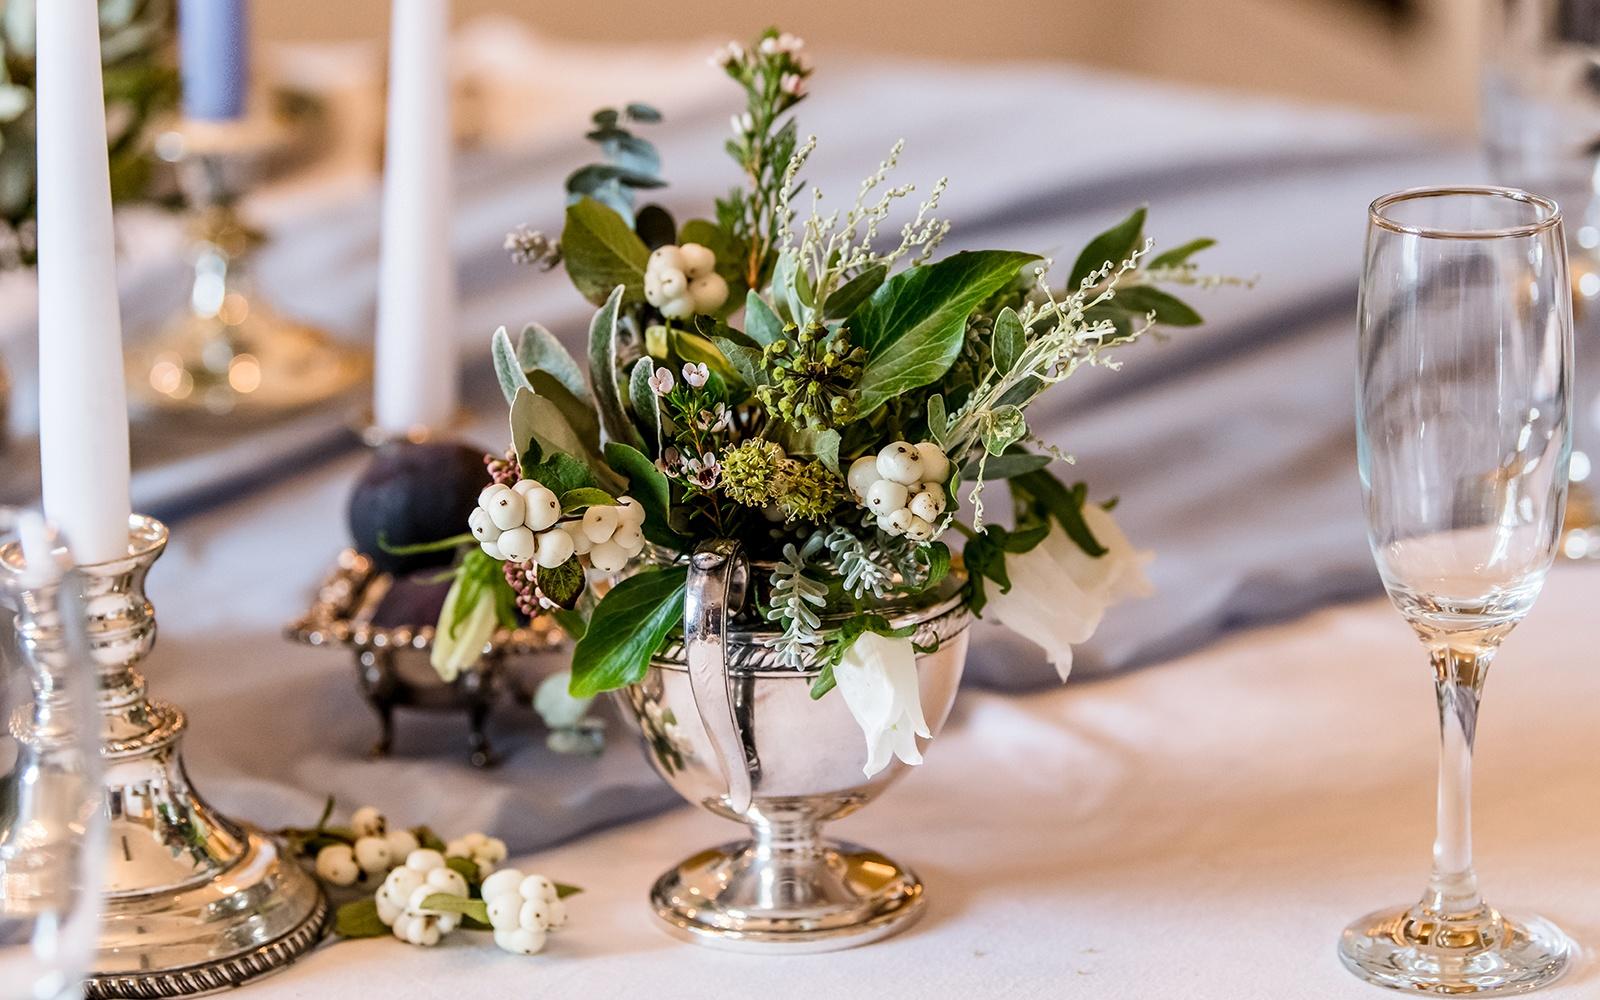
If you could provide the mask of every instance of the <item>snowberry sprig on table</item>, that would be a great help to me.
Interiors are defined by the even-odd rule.
[[[531,955],[544,948],[546,932],[564,926],[568,918],[564,899],[582,890],[554,882],[542,875],[497,867],[506,859],[506,844],[478,831],[444,842],[425,825],[410,830],[390,829],[385,817],[373,806],[357,810],[346,827],[329,824],[334,804],[331,797],[316,827],[279,831],[289,842],[291,854],[314,860],[316,874],[334,893],[378,876],[382,880],[373,893],[344,902],[337,910],[334,932],[345,939],[391,935],[404,942],[425,947],[435,946],[457,929],[493,931],[496,943],[506,951]],[[378,858],[376,843],[388,848],[383,867],[362,868],[357,857]]]
[[[686,320],[695,315],[716,313],[728,300],[729,288],[725,280],[715,270],[716,261],[715,252],[704,246],[693,242],[678,246],[669,244],[654,249],[648,259],[644,279],[645,300],[668,319]]]
[[[847,483],[861,504],[876,516],[877,526],[886,533],[919,542],[934,540],[948,523],[946,487],[951,473],[951,465],[945,453],[932,442],[911,443],[897,440],[875,454],[855,459],[848,470]]]

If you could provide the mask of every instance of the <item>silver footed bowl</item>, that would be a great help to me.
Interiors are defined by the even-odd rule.
[[[647,758],[666,781],[689,802],[749,826],[750,838],[697,852],[660,876],[650,893],[655,913],[672,935],[704,945],[750,952],[801,953],[848,948],[886,937],[915,921],[923,906],[924,887],[913,870],[870,849],[821,837],[821,824],[849,815],[875,798],[907,770],[897,758],[872,778],[865,777],[866,747],[862,732],[837,690],[816,701],[809,694],[819,669],[785,667],[765,642],[778,634],[739,616],[751,570],[736,542],[716,541],[704,544],[690,559],[683,639],[660,650],[643,680],[617,692],[641,731]],[[929,729],[936,737],[951,710],[965,663],[970,615],[960,595],[960,577],[954,577],[921,604],[875,608],[896,626],[916,624],[915,643],[936,650],[916,656],[921,704]]]

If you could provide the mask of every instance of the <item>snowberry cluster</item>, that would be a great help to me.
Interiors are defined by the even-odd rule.
[[[940,522],[948,506],[944,485],[949,479],[951,468],[946,454],[933,442],[911,443],[898,441],[888,445],[876,455],[867,455],[855,460],[847,472],[847,483],[859,502],[876,515],[877,526],[887,533],[920,542],[931,540],[941,531]]]
[[[681,246],[665,245],[654,250],[649,257],[644,279],[644,291],[647,302],[657,308],[667,319],[687,319],[696,314],[714,313],[727,301],[729,290],[726,281],[714,271],[716,259],[713,251],[701,244],[687,243]]]
[[[619,497],[616,505],[597,505],[589,507],[580,519],[561,520],[561,504],[555,493],[535,480],[523,479],[510,486],[498,482],[484,489],[469,519],[469,528],[485,553],[496,559],[519,564],[532,561],[542,568],[556,568],[576,555],[588,555],[591,565],[603,572],[616,572],[643,549],[642,526],[646,516],[642,506],[628,496]]]
[[[627,496],[621,496],[615,505],[596,505],[588,507],[580,520],[565,523],[574,540],[576,554],[587,556],[594,569],[612,574],[622,569],[629,559],[640,554],[644,545],[642,526],[645,520],[645,511],[638,502]]]
[[[483,880],[481,891],[496,944],[508,952],[529,955],[539,952],[544,946],[547,932],[564,926],[567,920],[566,909],[554,883],[543,875],[535,874],[525,875],[514,869],[503,869]]]
[[[390,871],[375,897],[378,918],[391,928],[396,937],[414,945],[433,946],[460,924],[460,913],[427,909],[423,904],[430,895],[445,894],[465,899],[469,896],[469,886],[461,874],[447,866],[445,856],[436,850],[421,848],[409,853],[401,866]]]
[[[446,858],[460,857],[470,861],[477,867],[480,876],[486,876],[496,868],[507,857],[507,846],[503,841],[480,832],[474,832],[448,842],[444,852]]]
[[[316,855],[315,868],[319,877],[332,885],[349,886],[366,877],[385,875],[419,846],[417,836],[404,829],[388,830],[386,819],[376,808],[369,806],[356,811],[351,818],[351,830],[355,837],[354,844],[336,843],[323,846]]]

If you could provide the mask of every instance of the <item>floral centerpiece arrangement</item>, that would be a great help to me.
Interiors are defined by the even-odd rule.
[[[746,614],[763,622],[782,663],[814,673],[814,699],[837,687],[867,734],[869,775],[896,756],[915,763],[922,723],[910,629],[894,627],[883,608],[958,593],[974,614],[992,614],[1044,648],[1065,678],[1073,645],[1089,638],[1107,605],[1144,589],[1142,562],[1102,503],[1055,472],[1069,457],[1029,429],[1029,407],[1051,388],[1158,326],[1194,326],[1201,317],[1160,285],[1201,285],[1191,257],[1213,242],[1202,238],[1153,255],[1142,208],[1096,238],[1064,269],[1034,252],[1003,249],[939,253],[951,225],[937,215],[944,179],[921,200],[891,177],[902,152],[898,143],[841,211],[804,183],[814,138],[802,140],[791,110],[806,98],[813,67],[798,39],[771,29],[747,47],[730,43],[714,60],[746,94],[725,146],[744,179],[702,217],[680,222],[638,194],[665,186],[657,149],[636,132],[661,116],[643,104],[596,112],[590,136],[605,156],[569,177],[565,225],[559,240],[518,229],[507,245],[522,262],[562,270],[597,308],[581,363],[538,324],[493,337],[494,366],[510,409],[511,450],[494,458],[437,632],[434,665],[448,677],[471,665],[495,626],[549,611],[576,640],[569,691],[580,700],[642,680],[656,652],[682,628],[687,558],[706,539],[737,539],[759,573]],[[1009,483],[1006,525],[985,506],[988,489]]]
[[[134,197],[144,192],[150,180],[152,156],[148,140],[148,124],[176,104],[179,79],[168,55],[174,39],[174,0],[100,0],[101,47],[106,98],[111,184],[114,198]],[[35,255],[34,24],[36,0],[0,0],[0,270],[33,264]]]

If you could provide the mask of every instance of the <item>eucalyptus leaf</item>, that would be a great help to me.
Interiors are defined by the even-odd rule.
[[[1129,258],[1142,242],[1147,209],[1141,206],[1120,223],[1095,237],[1080,254],[1073,266],[1067,286],[1069,292],[1077,290],[1085,278],[1098,269],[1110,264],[1114,268]]]
[[[681,624],[687,571],[684,566],[645,569],[614,586],[597,604],[584,637],[573,646],[572,677],[569,690],[573,698],[591,697],[644,679],[651,659],[669,633]]]
[[[1160,324],[1183,327],[1200,325],[1204,320],[1194,309],[1170,294],[1148,285],[1133,285],[1125,288],[1118,287],[1111,301],[1125,310],[1142,315],[1153,314],[1156,322]]]
[[[626,291],[622,285],[613,287],[591,321],[588,342],[588,362],[593,394],[602,427],[609,438],[639,448],[644,446],[643,440],[623,409],[616,368],[618,323],[618,312]]]
[[[625,109],[628,116],[636,121],[648,123],[658,123],[663,120],[661,112],[651,105],[640,102],[633,102],[626,105]]]
[[[643,277],[650,250],[617,211],[591,198],[581,198],[567,208],[561,244],[565,268],[580,293],[597,306],[605,303],[616,287],[621,286],[628,301],[641,301],[643,296]]]
[[[993,333],[993,356],[995,368],[1002,374],[1009,374],[1015,367],[1026,347],[1026,335],[1019,317],[1013,308],[1006,306],[995,318]]]
[[[914,267],[889,279],[849,321],[855,342],[866,349],[869,357],[859,384],[858,417],[866,417],[889,400],[941,378],[958,355],[965,337],[966,321],[976,306],[1013,281],[1022,266],[1039,258],[1033,254],[1011,251],[973,251],[958,253],[933,264]]]
[[[546,328],[536,323],[530,323],[524,327],[516,343],[516,357],[523,372],[544,371],[556,379],[576,397],[592,407],[593,399],[581,367],[564,345]]]

